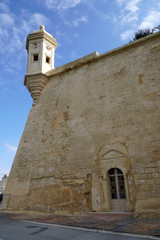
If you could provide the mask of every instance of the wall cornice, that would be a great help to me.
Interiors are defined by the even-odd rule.
[[[67,72],[73,70],[82,66],[86,64],[100,60],[103,58],[109,57],[113,55],[118,54],[122,52],[127,51],[130,49],[132,49],[144,44],[157,38],[160,38],[160,30],[159,32],[140,39],[129,43],[102,54],[97,53],[99,52],[94,52],[88,55],[74,61],[61,66],[50,71],[46,73],[47,78],[48,77],[51,77],[57,75],[61,75],[65,72]]]

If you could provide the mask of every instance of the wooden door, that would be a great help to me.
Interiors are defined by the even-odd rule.
[[[121,170],[117,168],[111,168],[108,173],[110,182],[110,187],[111,205],[111,211],[114,212],[125,212],[126,210],[126,194],[125,187],[124,176]]]

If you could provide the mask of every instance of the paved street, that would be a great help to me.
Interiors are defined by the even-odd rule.
[[[103,213],[99,214],[95,213],[91,213],[87,215],[81,215],[77,216],[73,215],[65,216],[67,215],[56,215],[47,213],[21,212],[15,213],[7,212],[9,213],[0,212],[0,224],[3,224],[7,218],[7,221],[17,221],[24,220],[45,223],[55,224],[69,226],[85,228],[90,229],[102,230],[115,232],[128,233],[143,235],[147,235],[156,237],[160,237],[160,219],[142,219],[134,218],[132,214],[125,213],[119,214]]]
[[[101,231],[98,230],[80,229],[72,227],[68,227],[52,224],[34,222],[28,221],[17,220],[9,219],[11,218],[5,216],[1,216],[0,219],[0,240],[35,240],[40,240],[44,239],[51,240],[86,240],[99,240],[97,239],[104,240],[143,240],[160,239],[156,237],[152,237],[133,235],[129,234],[117,233]]]

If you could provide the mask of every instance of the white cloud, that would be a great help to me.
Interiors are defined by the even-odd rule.
[[[95,14],[100,18],[104,20],[109,19],[111,19],[115,17],[110,13],[108,13],[104,8],[104,11],[98,9],[98,7],[91,1],[86,1],[85,4],[89,6],[87,7],[95,13],[93,14]]]
[[[116,0],[116,3],[121,6],[126,0]]]
[[[160,4],[157,0],[153,0],[152,3],[148,1],[142,0],[116,0],[116,2],[120,10],[120,14],[118,18],[116,19],[120,20],[116,22],[118,22],[120,27],[123,31],[120,35],[122,40],[128,40],[128,39],[133,37],[134,33],[138,31],[140,29],[145,29],[147,28],[152,29],[160,24]]]
[[[49,21],[43,14],[39,13],[30,14],[30,13],[23,9],[19,15],[12,14],[14,13],[8,9],[10,8],[5,4],[0,4],[0,8],[2,12],[0,14],[1,23],[0,28],[0,46],[1,62],[6,70],[12,73],[13,69],[21,70],[23,65],[24,64],[23,59],[25,59],[25,41],[27,34],[34,30],[40,28],[38,27],[42,24],[46,26],[49,25]],[[15,54],[16,56],[16,62],[15,59]],[[20,19],[21,21],[18,20]]]
[[[125,6],[125,10],[127,10],[134,13],[138,11],[139,10],[138,5],[141,1],[142,0],[130,0],[129,2],[128,0]]]
[[[88,20],[87,16],[82,16],[84,15],[80,16],[81,17],[74,19],[76,20],[70,21],[69,21],[63,18],[64,24],[68,25],[72,27],[75,26],[73,27],[78,27],[81,22],[83,22],[87,23],[88,21]]]
[[[3,28],[8,27],[13,27],[15,23],[14,20],[13,16],[12,18],[8,13],[1,13],[0,16],[1,21],[1,25],[3,25]]]
[[[49,21],[48,18],[46,18],[43,14],[39,13],[29,14],[30,13],[26,13],[22,15],[22,19],[23,19],[21,24],[20,25],[18,29],[21,34],[24,33],[22,34],[30,33],[34,28],[34,30],[39,28],[40,25],[45,25],[45,26],[49,25]]]
[[[79,38],[79,34],[77,33],[75,33],[74,36],[75,38]]]
[[[124,40],[125,40],[129,39],[133,36],[134,32],[131,28],[131,30],[128,30],[122,33],[121,35],[121,39]]]
[[[78,26],[80,22],[88,22],[88,20],[86,16],[81,16],[81,17],[74,20],[73,22],[73,26],[77,27]]]
[[[116,3],[120,6],[118,7],[122,7],[122,10],[125,11],[135,12],[139,10],[138,4],[143,0],[116,0]]]
[[[123,31],[120,35],[120,36],[123,41],[131,39],[138,27],[139,21],[141,15],[140,3],[144,0],[116,0],[116,2],[120,10],[120,13],[118,17],[117,18],[117,23],[119,23],[119,25],[123,30]],[[129,29],[126,29],[127,28]]]
[[[71,10],[69,9],[73,8],[82,3],[86,3],[86,0],[45,0],[45,2],[44,2],[47,8],[52,9],[58,13],[59,15],[63,20],[64,24],[77,27],[78,25],[79,27],[80,22],[88,22],[88,21],[87,17],[82,15],[83,16],[78,17],[74,20],[71,20],[71,16],[68,21],[65,14],[67,10]],[[78,11],[74,11],[74,14],[72,14],[72,18],[75,14],[78,14]]]
[[[5,3],[1,2],[0,5],[0,10],[7,13],[8,12],[10,11],[8,7]]]
[[[144,29],[149,28],[151,29],[158,26],[160,23],[160,12],[158,11],[152,11],[144,18],[139,27],[139,29]]]
[[[40,13],[36,13],[32,15],[31,15],[29,20],[29,24],[27,20],[27,23],[32,26],[37,25],[35,26],[45,25],[45,26],[49,24],[49,20],[42,14]]]
[[[134,14],[129,12],[129,13],[126,14],[121,16],[120,21],[120,23],[124,25],[125,23],[125,25],[129,24],[133,24],[137,22],[138,21],[138,17],[137,14]]]
[[[53,9],[57,9],[59,11],[68,10],[66,9],[72,8],[76,6],[84,0],[45,0],[45,3],[47,7]]]
[[[17,147],[9,144],[7,143],[5,143],[5,147],[6,147],[8,151],[16,153],[17,149]]]
[[[138,8],[139,3],[143,0],[117,0],[116,2],[120,8],[120,12],[119,21],[121,24],[135,23],[138,19],[138,15],[139,7]]]

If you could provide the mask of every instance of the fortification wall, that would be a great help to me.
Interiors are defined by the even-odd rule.
[[[160,217],[160,151],[159,147],[160,117],[160,37],[159,33],[136,42],[96,57],[87,61],[82,59],[78,62],[54,70],[48,73],[48,82],[38,99],[35,106],[31,110],[16,155],[5,192],[5,201],[2,205],[8,209],[24,209],[60,213],[81,213],[91,211],[110,211],[110,197],[107,173],[110,168],[120,168],[124,174],[127,197],[126,211],[135,211],[135,216],[150,217]]]

